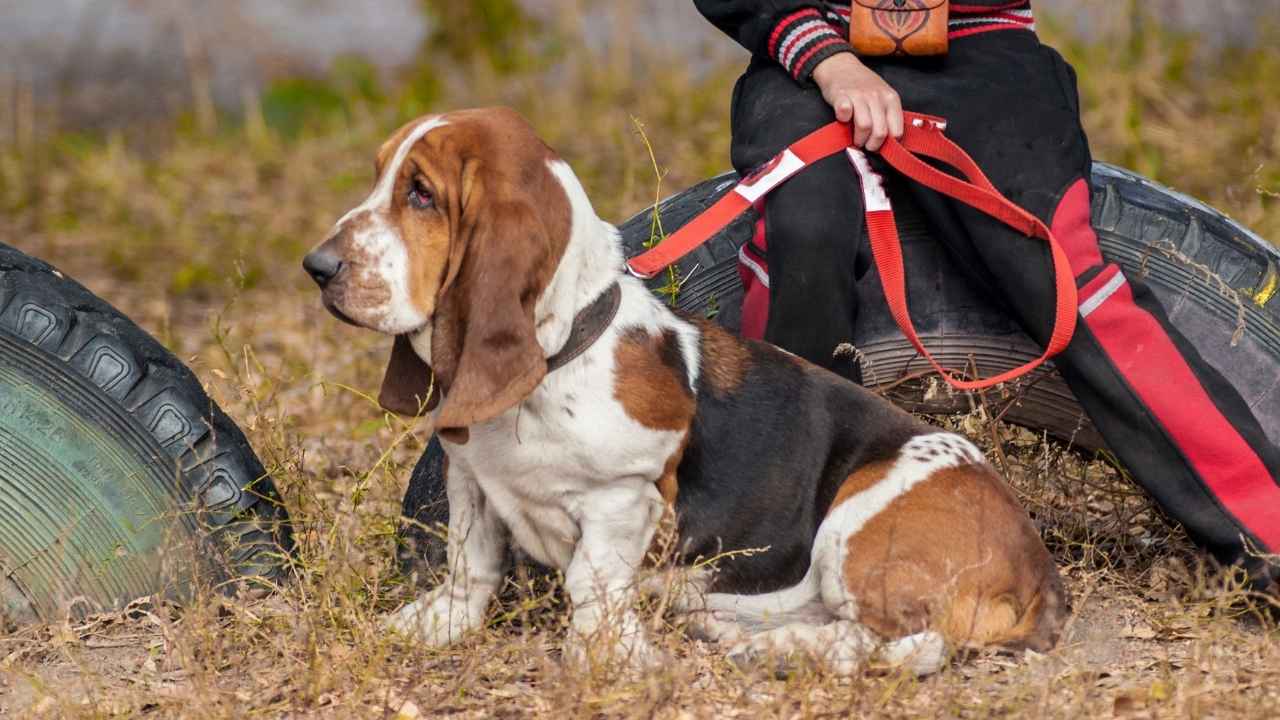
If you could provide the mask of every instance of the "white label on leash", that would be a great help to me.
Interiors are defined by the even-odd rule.
[[[794,174],[805,167],[805,163],[788,148],[781,154],[777,156],[768,164],[737,185],[735,191],[750,202],[754,203]]]
[[[883,184],[883,177],[877,172],[872,169],[866,156],[862,151],[852,148],[846,150],[851,162],[860,176],[866,212],[891,211],[892,207]]]

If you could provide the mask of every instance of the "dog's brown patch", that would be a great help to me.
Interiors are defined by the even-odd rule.
[[[953,646],[1000,646],[1046,650],[1055,644],[1067,611],[1066,596],[1053,562],[1022,507],[989,467],[974,465],[939,471],[898,498],[847,540],[848,553],[842,570],[847,588],[858,601],[860,621],[884,637],[900,637],[932,628],[941,632]],[[851,475],[848,484],[866,489],[885,476],[891,464],[882,463]],[[857,488],[841,489],[837,499],[856,501]]]
[[[840,487],[830,506],[829,511],[834,509],[852,496],[867,490],[883,479],[893,465],[895,461],[882,461],[868,464],[864,466],[854,473],[850,475]]]
[[[642,328],[631,328],[623,332],[615,350],[615,364],[614,395],[628,415],[646,428],[673,431],[686,430],[689,426],[695,410],[695,401],[688,383],[687,371],[675,331],[667,330],[657,335],[651,335]]]
[[[657,487],[661,495],[668,506],[674,506],[678,496],[678,483],[677,470],[689,441],[690,433],[686,432],[678,448],[668,459],[664,466],[663,471],[657,482]]]
[[[732,335],[716,324],[704,321],[698,324],[701,331],[701,362],[700,371],[706,378],[711,388],[719,394],[728,394],[738,390],[750,366],[751,355],[744,341]]]

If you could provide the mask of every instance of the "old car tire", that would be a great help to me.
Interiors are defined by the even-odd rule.
[[[196,377],[153,338],[97,296],[43,262],[0,243],[0,561],[6,573],[0,584],[0,609],[9,621],[52,620],[71,610],[75,614],[115,608],[143,595],[188,596],[196,580],[221,586],[272,585],[285,573],[291,540],[286,517],[273,484],[241,432],[205,393]]]

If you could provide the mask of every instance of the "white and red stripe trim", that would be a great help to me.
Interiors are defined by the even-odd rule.
[[[745,244],[739,248],[738,257],[739,263],[749,271],[766,288],[770,288],[770,281],[768,271],[766,267],[755,259],[747,250],[748,245]]]
[[[982,14],[958,16],[953,16],[949,21],[949,37],[955,38],[992,30],[1015,29],[1022,29],[1035,32],[1036,26],[1033,14],[1030,8]]]
[[[1030,9],[1026,9],[978,15],[952,17],[949,21],[949,26],[953,29],[981,23],[998,23],[1019,24],[1031,28],[1035,27],[1034,15]]]
[[[1083,295],[1079,307],[1080,316],[1087,318],[1126,284],[1126,280],[1118,266],[1113,266],[1103,273],[1107,278],[1099,277],[1100,285],[1095,282],[1089,284],[1089,294]]]
[[[1027,0],[1012,2],[1005,5],[990,7],[963,5],[953,5],[949,25],[949,39],[955,39],[985,32],[1001,30],[1020,29],[1034,32],[1036,28],[1033,12]],[[826,18],[847,27],[850,21],[850,9],[846,5],[827,9]]]
[[[824,20],[819,18],[803,23],[786,35],[779,47],[777,58],[784,67],[791,68],[801,49],[813,41],[825,38],[839,38],[839,34]]]
[[[841,30],[833,25],[815,8],[806,8],[787,15],[775,26],[768,43],[768,53],[789,73],[798,80],[807,78],[816,64],[829,55],[850,49]]]
[[[794,30],[793,25],[798,22],[803,22],[816,16],[820,18],[820,13],[810,7],[790,14],[782,18],[774,28],[770,36],[767,49],[770,56],[776,57],[778,47],[783,38],[784,33]]]

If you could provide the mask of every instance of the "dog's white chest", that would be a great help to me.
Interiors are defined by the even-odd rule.
[[[447,446],[451,463],[474,478],[510,532],[513,543],[539,561],[562,569],[568,564],[579,537],[582,517],[608,509],[596,506],[603,502],[617,502],[618,494],[601,491],[622,486],[653,486],[683,438],[680,433],[649,429],[632,420],[613,398],[613,367],[608,342],[601,342],[578,361],[549,376],[533,395],[518,407],[491,422],[471,427],[470,442],[460,446]]]

